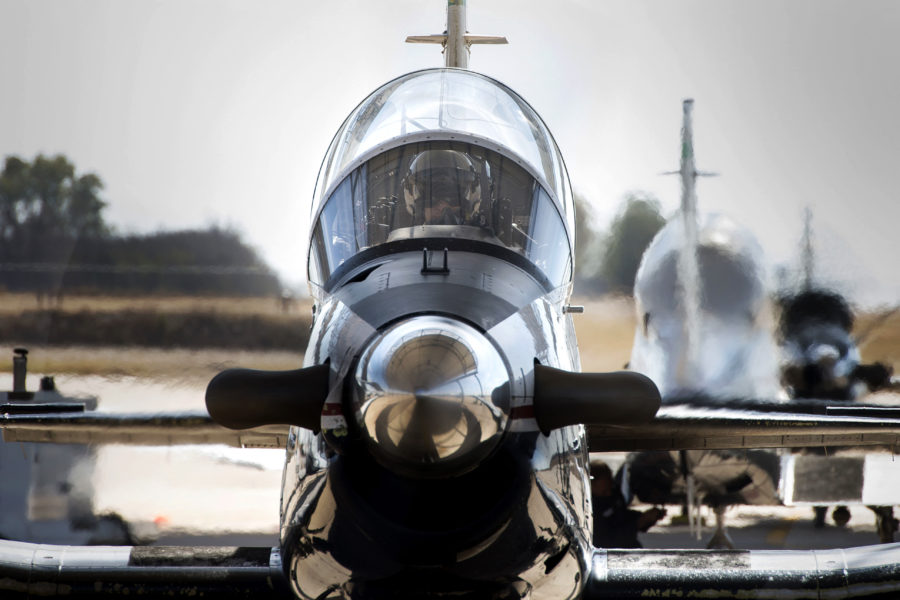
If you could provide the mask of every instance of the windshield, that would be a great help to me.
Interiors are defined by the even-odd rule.
[[[323,161],[315,190],[313,216],[334,187],[352,170],[374,153],[421,139],[465,139],[518,158],[535,176],[559,207],[567,222],[569,230],[573,230],[572,196],[565,167],[553,138],[535,111],[509,88],[490,78],[468,71],[452,69],[433,69],[405,75],[379,88],[354,110],[337,133]]]
[[[419,142],[391,149],[370,159],[348,175],[327,199],[314,229],[310,258],[310,281],[320,286],[346,261],[362,250],[397,240],[424,238],[461,238],[491,243],[514,251],[526,257],[556,286],[567,282],[571,275],[569,243],[564,224],[549,195],[526,170],[507,157],[476,145],[457,142]]]
[[[700,310],[704,313],[726,319],[755,318],[763,309],[766,301],[765,282],[766,275],[762,250],[752,233],[723,215],[709,214],[703,216],[699,224],[696,258],[699,278],[696,283]],[[658,233],[644,254],[636,277],[635,294],[644,311],[652,315],[676,308],[681,311],[688,310],[682,305],[685,286],[679,264],[679,256],[686,244],[683,220],[679,214]]]

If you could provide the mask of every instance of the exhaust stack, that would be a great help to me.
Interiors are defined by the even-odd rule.
[[[17,393],[22,392],[26,392],[27,358],[28,350],[24,348],[15,348],[13,362],[13,392]]]

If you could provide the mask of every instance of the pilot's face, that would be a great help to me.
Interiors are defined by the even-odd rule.
[[[420,180],[411,179],[404,189],[406,203],[417,222],[427,224],[460,224],[469,219],[479,206],[481,198],[481,188],[477,177],[469,172],[453,170],[431,170],[427,183]]]
[[[441,170],[434,173],[431,179],[431,195],[433,204],[443,203],[447,203],[452,199],[457,198],[459,193],[458,187],[458,183],[452,172],[445,171]]]

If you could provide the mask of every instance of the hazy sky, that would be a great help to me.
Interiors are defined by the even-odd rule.
[[[678,205],[679,181],[658,173],[677,168],[682,98],[695,97],[695,146],[699,167],[722,175],[698,183],[700,209],[726,213],[755,231],[773,263],[796,257],[804,205],[812,206],[822,259],[859,301],[900,302],[898,177],[900,164],[900,2],[856,0],[657,0],[469,0],[468,21],[471,33],[506,35],[511,45],[474,48],[470,67],[506,82],[536,108],[555,135],[566,160],[574,188],[591,200],[604,227],[630,189],[653,192],[669,215]],[[0,155],[67,154],[80,172],[94,171],[106,182],[107,218],[123,232],[211,225],[234,225],[289,282],[303,281],[311,195],[321,158],[343,118],[373,89],[404,72],[443,64],[438,47],[403,44],[405,36],[443,31],[446,0],[225,1],[221,0],[0,0]]]

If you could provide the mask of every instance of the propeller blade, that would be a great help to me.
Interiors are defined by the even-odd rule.
[[[229,369],[218,374],[208,384],[206,395],[207,409],[214,422],[231,429],[245,429],[266,425],[293,425],[316,431],[320,429],[321,412],[329,390],[329,364],[324,364],[288,371],[265,371],[245,369]]]
[[[653,419],[661,403],[660,392],[652,380],[640,373],[627,371],[608,373],[583,373],[571,372],[536,364],[534,374],[535,385],[534,400],[534,412],[537,423],[543,432],[565,426],[578,424],[597,425],[630,425],[646,423]]]

